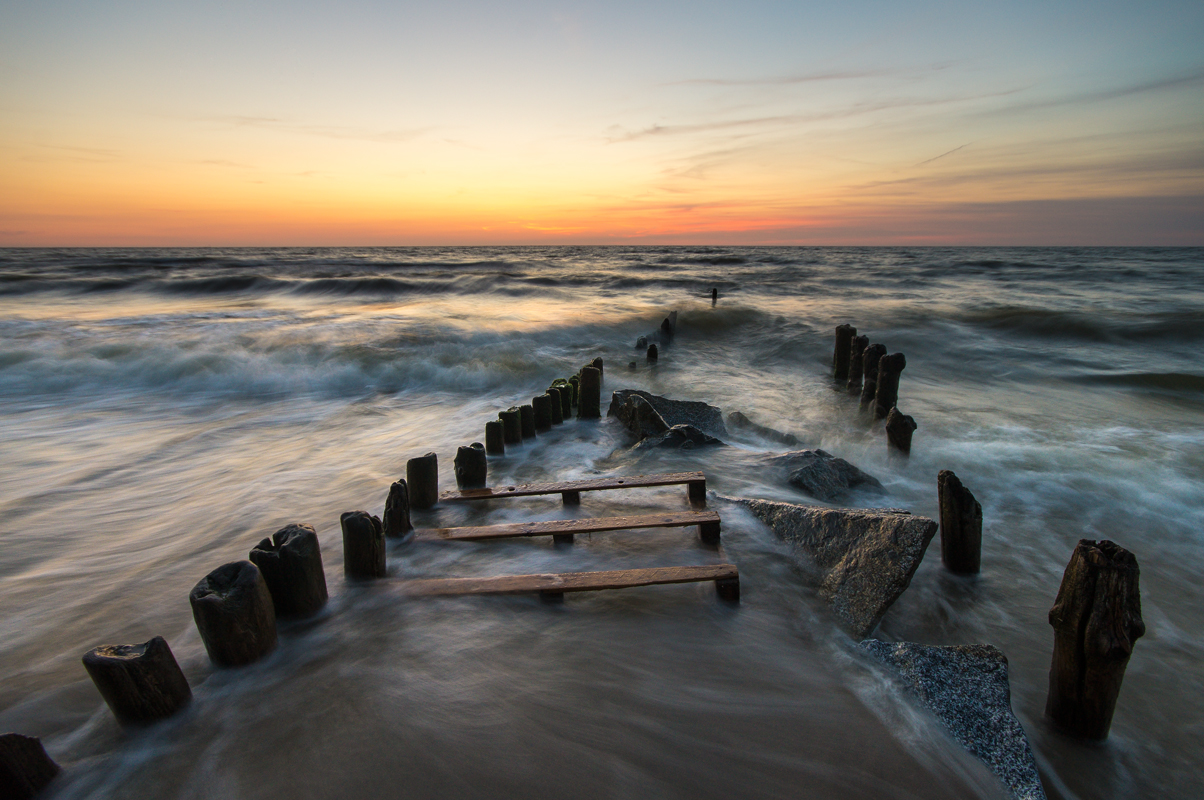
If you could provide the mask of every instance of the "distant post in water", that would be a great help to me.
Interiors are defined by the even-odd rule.
[[[834,368],[834,378],[838,381],[847,381],[849,373],[850,352],[852,341],[858,331],[854,326],[847,324],[841,324],[835,328],[835,343],[833,360]]]
[[[883,356],[878,360],[878,376],[876,385],[874,419],[882,419],[887,416],[891,408],[897,405],[900,376],[906,364],[905,356],[901,353],[897,353]]]
[[[982,528],[982,513],[981,506],[972,493],[964,487],[953,471],[943,470],[938,473],[938,493],[942,562],[953,572],[963,574],[974,574],[980,572]]]
[[[546,393],[532,398],[533,420],[536,432],[544,432],[551,429],[553,422],[552,423],[551,399],[550,395]]]
[[[597,369],[599,373],[604,375],[604,361],[602,357],[595,357],[592,361],[590,365]]]
[[[427,509],[432,507],[438,502],[438,468],[437,455],[433,452],[428,452],[422,456],[409,459],[407,463],[406,476],[412,509]]]
[[[59,766],[48,756],[39,738],[14,733],[0,734],[0,790],[6,800],[29,800],[41,792],[61,771]]]
[[[1145,632],[1140,605],[1138,564],[1132,553],[1107,540],[1095,541],[1083,539],[1079,541],[1064,574],[1055,603],[1049,613],[1049,622],[1056,632],[1045,715],[1064,731],[1089,739],[1101,740],[1107,737],[1126,667],[1135,643]]]
[[[189,596],[195,622],[210,659],[218,666],[230,667],[248,664],[258,660],[275,648],[277,641],[274,607],[270,592],[258,568],[251,561],[237,561],[220,566],[196,584]]]
[[[712,288],[711,296],[712,302],[712,307],[716,307],[718,294],[717,288]]]
[[[149,723],[171,716],[188,704],[192,696],[189,685],[165,639],[159,635],[146,642],[134,645],[106,645],[95,648],[84,655],[81,662],[115,717],[125,726]]]
[[[317,612],[327,603],[328,595],[318,537],[312,525],[290,524],[275,532],[272,537],[263,539],[249,554],[249,559],[259,570],[271,594],[277,617],[303,617]]]
[[[862,409],[872,406],[875,399],[879,366],[879,361],[886,353],[886,345],[875,343],[866,347],[863,353],[863,386],[859,404]]]
[[[635,348],[638,350],[645,350],[649,345],[648,340],[646,336],[641,336],[637,338]]]
[[[646,359],[648,363],[656,363],[658,360],[658,347],[654,344],[649,344],[647,350]]]
[[[857,335],[851,340],[847,387],[850,392],[859,391],[862,385],[864,365],[864,352],[870,342],[866,335]]]
[[[396,538],[403,537],[413,528],[410,518],[410,501],[407,481],[402,479],[392,483],[386,502],[382,518],[382,526],[386,536]]]
[[[487,455],[496,456],[502,456],[505,452],[503,423],[499,420],[488,421],[485,426],[485,445]]]
[[[913,433],[918,427],[913,417],[901,413],[897,407],[892,407],[886,419],[885,429],[888,445],[906,455],[910,454]]]
[[[342,530],[344,557],[344,575],[349,578],[380,578],[386,576],[386,563],[385,540],[380,519],[363,511],[352,511],[341,514],[340,521]]]
[[[483,444],[478,442],[467,446],[462,446],[458,448],[454,461],[454,471],[458,487],[462,490],[467,489],[482,488],[487,485],[487,476],[488,470],[486,452]]]
[[[522,438],[521,413],[517,407],[512,407],[504,411],[499,412],[499,419],[502,423],[504,440],[506,445],[510,445],[521,444]]]
[[[579,404],[578,417],[584,419],[598,419],[600,415],[601,371],[593,367],[584,367],[581,373],[580,389],[581,393]]]

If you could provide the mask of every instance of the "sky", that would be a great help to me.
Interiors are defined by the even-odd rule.
[[[1204,2],[888,2],[884,0],[692,2],[378,2],[106,0],[0,0],[0,246],[561,244],[1204,245]]]

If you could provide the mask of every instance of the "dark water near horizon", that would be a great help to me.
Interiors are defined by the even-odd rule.
[[[994,643],[1010,658],[1013,708],[1027,731],[1051,798],[1204,796],[1204,613],[1198,568],[1204,555],[1204,250],[1141,248],[839,248],[539,247],[454,248],[0,250],[0,729],[39,736],[65,770],[50,798],[631,797],[1001,798],[999,784],[854,647],[766,527],[724,507],[724,550],[741,569],[742,604],[721,606],[709,586],[669,586],[572,596],[560,607],[529,598],[402,599],[393,585],[400,578],[708,563],[690,531],[597,535],[564,552],[543,541],[389,545],[390,579],[363,586],[343,582],[339,513],[360,508],[377,513],[408,458],[434,449],[447,488],[456,446],[483,439],[483,423],[600,354],[606,361],[603,395],[624,386],[736,410],[853,462],[884,482],[884,493],[851,495],[848,506],[897,506],[936,516],[936,472],[953,468],[984,505],[983,574],[955,579],[939,566],[939,539],[875,636],[931,644]],[[1076,540],[1109,537],[1138,556],[1147,635],[1135,646],[1108,741],[1086,746],[1053,733],[1042,720],[1053,634],[1045,618]],[[251,668],[213,670],[193,625],[186,594],[201,577],[292,521],[314,524],[321,540],[332,602],[317,619],[283,624],[278,651]],[[492,483],[702,468],[718,493],[815,503],[764,466],[781,445],[733,431],[725,448],[634,453],[622,428],[606,420],[568,423],[490,463]],[[189,711],[143,732],[122,732],[83,671],[79,658],[97,644],[138,642],[165,635],[195,690]],[[899,460],[829,379],[833,326],[846,322],[907,357],[899,406],[919,422],[911,459]],[[420,527],[681,509],[685,493],[674,489],[586,495],[577,511],[545,499],[416,513]],[[631,346],[672,308],[680,311],[678,337],[651,370]]]

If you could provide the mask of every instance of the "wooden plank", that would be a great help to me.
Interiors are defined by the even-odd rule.
[[[708,581],[725,582],[738,581],[738,570],[734,564],[647,568],[610,571],[516,575],[505,575],[481,578],[414,579],[400,583],[400,591],[406,596],[438,596],[480,594],[513,594],[539,592],[547,594],[625,588],[650,585]]]
[[[419,529],[414,532],[415,540],[484,540],[502,538],[574,534],[650,528],[685,527],[696,525],[718,525],[720,521],[719,513],[712,511],[699,512],[691,511],[656,514],[527,522],[470,527]]]
[[[629,488],[639,488],[687,484],[705,484],[705,473],[699,472],[670,473],[624,477],[615,477],[581,480],[514,485],[444,492],[440,497],[440,501],[451,502],[556,494]]]

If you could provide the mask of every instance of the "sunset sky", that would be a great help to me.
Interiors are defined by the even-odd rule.
[[[595,243],[872,244],[1204,244],[1204,2],[873,2],[470,2],[180,2],[176,0],[0,0],[0,245],[293,245]]]

